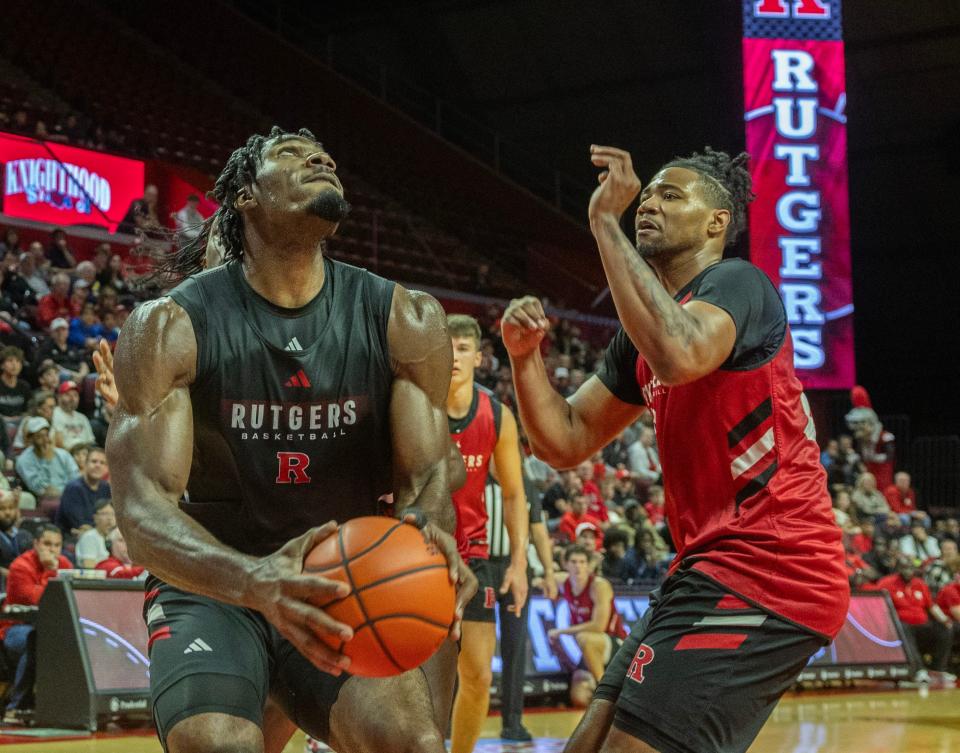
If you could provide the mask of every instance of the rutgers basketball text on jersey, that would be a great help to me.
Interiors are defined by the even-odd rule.
[[[189,278],[169,294],[189,314],[198,341],[197,376],[191,388],[194,423],[194,456],[187,497],[181,508],[228,545],[248,554],[265,555],[314,525],[377,513],[377,498],[391,491],[392,446],[390,437],[389,404],[392,373],[387,357],[387,327],[395,284],[361,269],[325,258],[325,283],[317,298],[297,310],[281,309],[255,293],[246,281],[239,263],[232,262]]]

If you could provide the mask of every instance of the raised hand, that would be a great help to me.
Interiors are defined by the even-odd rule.
[[[117,405],[119,397],[114,375],[113,354],[106,339],[100,339],[98,350],[93,353],[93,360],[97,370],[96,390],[106,402],[113,407]]]
[[[511,356],[524,356],[536,349],[549,329],[549,323],[540,300],[533,296],[526,296],[519,299],[512,300],[504,313],[501,322],[501,332],[504,345]]]
[[[633,168],[630,154],[623,150],[607,146],[591,145],[590,151],[591,161],[595,166],[603,168],[598,177],[599,185],[592,195],[589,206],[589,215],[591,219],[604,215],[612,215],[618,218],[622,215],[639,194],[642,185]]]

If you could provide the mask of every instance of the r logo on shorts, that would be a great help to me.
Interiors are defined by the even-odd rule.
[[[494,609],[496,602],[496,593],[494,588],[488,586],[484,588],[484,607],[487,609]]]
[[[653,648],[646,644],[641,644],[636,653],[627,672],[627,678],[641,684],[644,680],[644,667],[649,664],[654,660],[654,652]]]

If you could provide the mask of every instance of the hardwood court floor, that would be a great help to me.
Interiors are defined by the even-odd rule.
[[[805,692],[784,697],[749,753],[960,753],[960,689],[931,691],[927,694],[912,690],[871,693],[848,692],[828,693]],[[537,739],[533,744],[508,744],[492,738],[499,732],[499,718],[490,718],[484,728],[484,736],[475,753],[558,753],[579,719],[577,712],[552,711],[528,714],[524,721]],[[57,742],[45,738],[27,743],[6,743],[11,739],[4,730],[0,732],[0,750],[4,753],[163,753],[154,736],[138,735],[108,736]],[[304,753],[303,737],[298,733],[283,753]]]

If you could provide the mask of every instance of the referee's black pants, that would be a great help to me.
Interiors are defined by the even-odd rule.
[[[506,609],[514,603],[510,591],[503,595],[497,594],[499,609],[500,635],[500,650],[502,662],[501,681],[501,696],[502,728],[506,730],[515,730],[521,726],[524,701],[523,690],[525,674],[529,597],[525,603],[519,619]],[[491,557],[490,562],[497,574],[496,583],[500,583],[510,562],[509,557]],[[532,573],[528,570],[527,575],[529,580]]]

